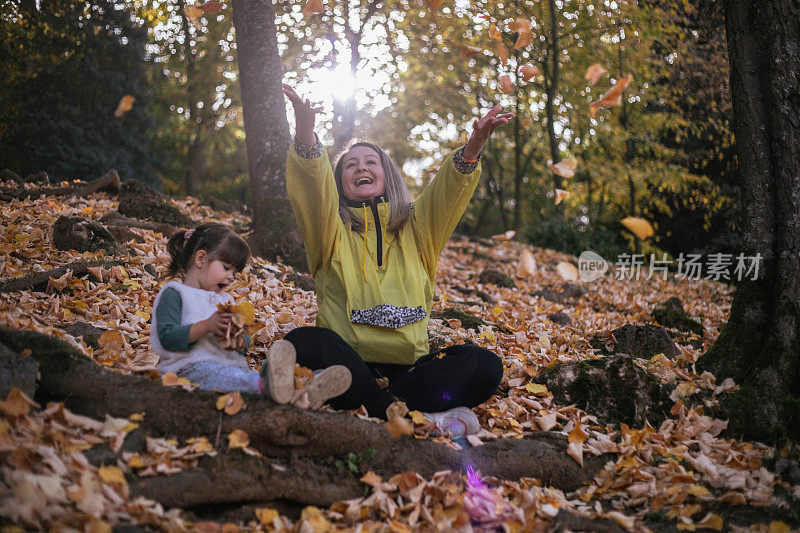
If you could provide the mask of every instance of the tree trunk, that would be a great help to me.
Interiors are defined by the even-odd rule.
[[[195,57],[192,48],[189,22],[185,12],[186,5],[184,0],[178,0],[177,4],[180,17],[183,36],[183,53],[186,64],[186,107],[189,111],[190,133],[190,138],[187,153],[187,168],[185,178],[185,185],[187,194],[193,196],[197,195],[197,188],[204,166],[203,147],[200,140],[201,128],[201,120],[198,114],[197,101],[195,93],[196,81],[196,73]]]
[[[237,48],[252,202],[253,221],[255,230],[250,239],[252,253],[274,260],[279,257],[285,262],[296,266],[305,265],[305,254],[286,190],[285,173],[286,154],[291,141],[281,87],[282,71],[277,46],[274,8],[271,0],[233,0],[233,20],[237,38]]]
[[[554,100],[558,90],[559,76],[559,62],[560,52],[558,40],[558,30],[557,9],[555,0],[550,0],[551,40],[548,46],[549,65],[547,65],[545,79],[547,98],[545,104],[545,109],[547,120],[547,131],[549,140],[550,154],[553,164],[559,163],[560,157],[557,139],[554,128],[554,123],[556,111],[554,105]],[[562,178],[553,172],[553,183],[554,189],[562,189]],[[563,206],[554,204],[555,213],[559,214],[563,212]]]
[[[729,321],[714,346],[699,361],[701,366],[712,371],[719,381],[731,376],[742,388],[722,405],[731,418],[731,431],[746,438],[775,442],[787,437],[797,438],[800,433],[800,288],[800,76],[800,4],[795,0],[777,0],[769,2],[725,0],[725,8],[734,114],[734,129],[739,157],[743,230],[742,251],[745,256],[763,256],[756,281],[751,274],[737,285]]]

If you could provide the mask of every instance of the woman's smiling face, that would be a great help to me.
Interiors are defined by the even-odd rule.
[[[342,186],[345,197],[352,201],[364,201],[385,193],[385,174],[380,155],[374,150],[367,146],[358,145],[350,149],[343,158],[342,173]]]

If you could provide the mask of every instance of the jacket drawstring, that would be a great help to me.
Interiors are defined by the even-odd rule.
[[[392,242],[387,241],[386,238],[387,233],[386,228],[386,224],[381,216],[382,230],[383,240],[387,247],[386,256],[388,260],[388,249],[394,246],[393,245]],[[381,198],[381,201],[384,205],[385,211],[388,219],[389,215],[389,207],[387,203],[384,198]]]
[[[365,264],[367,244],[367,238],[369,226],[369,220],[368,215],[367,208],[366,204],[363,205],[364,211],[364,223],[365,225],[363,239],[363,248],[361,265],[362,275],[365,283],[368,283],[365,272]]]

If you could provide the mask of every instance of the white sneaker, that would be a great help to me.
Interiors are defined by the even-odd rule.
[[[278,404],[286,404],[291,400],[294,394],[294,370],[296,358],[296,350],[291,342],[282,339],[274,342],[270,349],[267,358],[262,362],[261,374],[264,378],[267,395]]]
[[[425,418],[433,422],[442,433],[452,438],[458,438],[478,433],[480,430],[480,423],[476,414],[470,409],[466,407],[456,407],[446,411],[431,413],[423,412]]]
[[[309,405],[311,409],[317,409],[323,405],[329,399],[334,398],[346,392],[350,387],[352,379],[352,375],[348,368],[342,365],[334,365],[323,369],[314,371],[314,376],[306,383],[304,388],[308,395]]]

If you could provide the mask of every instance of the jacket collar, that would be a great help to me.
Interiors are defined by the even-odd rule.
[[[373,202],[376,206],[383,202],[388,202],[388,200],[384,194],[362,201],[357,201],[351,200],[343,196],[345,205],[349,207],[360,208],[365,206],[370,207]]]

